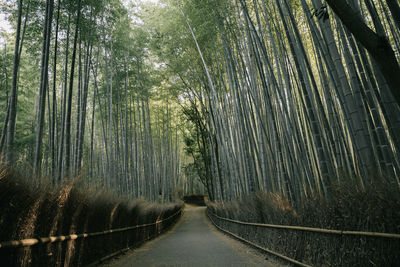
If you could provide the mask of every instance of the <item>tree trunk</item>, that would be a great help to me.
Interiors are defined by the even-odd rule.
[[[23,0],[18,0],[18,14],[16,36],[15,43],[14,56],[13,71],[12,86],[10,96],[9,113],[10,113],[9,117],[7,133],[7,138],[6,155],[5,160],[12,164],[14,163],[14,147],[15,127],[16,123],[17,101],[18,97],[17,92],[17,84],[19,64],[19,51],[20,35],[22,15],[22,10]]]
[[[54,52],[53,65],[53,88],[52,92],[53,96],[52,103],[52,119],[51,123],[50,142],[51,164],[50,174],[52,178],[54,183],[56,182],[55,177],[56,166],[57,160],[57,151],[56,142],[57,130],[56,132],[57,126],[57,100],[56,89],[57,67],[58,42],[60,10],[61,4],[60,0],[58,0],[57,5],[56,31],[55,36]]]
[[[395,22],[399,30],[400,30],[400,9],[398,1],[394,0],[386,0],[386,2],[389,8]]]
[[[71,126],[72,104],[73,86],[74,80],[75,62],[76,56],[78,39],[79,25],[81,10],[81,0],[79,0],[78,3],[75,32],[72,58],[70,75],[70,79],[68,95],[68,101],[66,117],[65,126],[65,154],[66,152],[65,159],[65,166],[66,174],[70,176],[70,169],[71,147]]]
[[[43,135],[43,130],[45,121],[46,99],[46,95],[48,87],[48,72],[50,45],[51,28],[52,24],[53,10],[54,0],[46,0],[46,12],[44,29],[43,34],[42,62],[41,71],[41,77],[39,95],[39,110],[38,117],[36,123],[36,136],[35,149],[33,170],[36,175],[40,176],[41,172],[42,153]]]
[[[345,0],[326,0],[326,1],[342,22],[354,36],[367,50],[378,65],[389,86],[394,97],[400,106],[400,67],[396,59],[394,52],[386,38],[378,35],[369,28]]]
[[[62,103],[62,109],[60,130],[60,137],[58,145],[57,174],[57,180],[60,181],[63,176],[63,160],[64,152],[63,154],[64,148],[65,125],[66,111],[67,88],[68,84],[68,66],[69,48],[70,26],[71,16],[72,15],[68,14],[68,23],[66,37],[66,48],[65,57],[64,80],[63,92]]]

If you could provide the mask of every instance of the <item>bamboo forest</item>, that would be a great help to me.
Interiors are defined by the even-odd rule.
[[[0,0],[0,262],[10,266],[104,266],[152,266],[333,266],[396,266],[400,260],[400,74],[400,1],[392,0]],[[257,247],[252,257],[234,252],[236,239],[242,240],[240,246]],[[153,244],[144,242],[165,232],[161,240],[169,250],[162,252]],[[196,233],[204,238],[187,244]],[[122,251],[126,261],[112,259]],[[134,249],[144,243],[147,253]],[[220,238],[229,238],[222,250]],[[183,240],[176,239],[182,232],[186,233]]]

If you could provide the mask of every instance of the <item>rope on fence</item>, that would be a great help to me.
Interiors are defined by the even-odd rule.
[[[339,230],[334,230],[318,228],[307,227],[295,226],[283,225],[265,224],[245,222],[221,217],[209,211],[210,214],[215,217],[222,220],[238,224],[245,225],[261,227],[269,228],[284,229],[296,230],[303,231],[323,233],[329,234],[344,235],[354,235],[361,236],[378,237],[389,238],[400,239],[400,234],[385,233],[373,232],[351,231]]]
[[[177,212],[170,216],[162,220],[156,220],[156,222],[128,227],[113,229],[108,230],[101,232],[74,234],[63,236],[59,236],[45,237],[36,239],[34,238],[20,240],[6,241],[0,243],[0,248],[20,247],[31,246],[38,244],[44,244],[48,243],[61,242],[70,240],[74,240],[84,238],[109,234],[126,231],[155,225],[161,223],[170,219],[182,212],[182,208],[177,211]]]
[[[311,267],[311,266],[298,261],[294,259],[288,257],[284,255],[268,249],[250,241],[243,238],[218,226],[213,220],[210,215],[210,214],[217,217],[219,217],[210,212],[208,212],[208,213],[210,220],[213,224],[215,226],[220,230],[225,233],[226,233],[243,242],[249,244],[254,247],[268,253],[292,263],[298,266],[307,267]]]

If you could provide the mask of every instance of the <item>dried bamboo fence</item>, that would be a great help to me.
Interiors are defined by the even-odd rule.
[[[221,217],[213,213],[208,209],[207,214],[213,224],[222,231],[236,238],[257,248],[298,266],[367,266],[381,265],[383,260],[384,266],[395,266],[391,263],[398,263],[400,243],[400,234],[356,231],[337,230],[307,227],[297,226],[266,224],[247,222]],[[266,248],[268,245],[273,248]],[[362,263],[367,261],[366,265]]]
[[[53,243],[69,241],[76,241],[81,240],[82,243],[86,239],[97,237],[119,234],[124,234],[124,236],[116,237],[117,240],[121,240],[121,245],[125,247],[121,249],[119,248],[114,250],[112,254],[105,255],[104,253],[101,254],[97,253],[98,258],[89,257],[90,260],[82,260],[83,264],[98,263],[129,249],[130,247],[139,245],[146,241],[155,237],[160,234],[173,224],[182,214],[184,208],[180,208],[177,212],[164,219],[157,219],[155,222],[128,227],[112,229],[99,232],[75,234],[59,236],[54,236],[38,238],[33,238],[0,242],[0,251],[5,250],[10,251],[18,249],[25,249],[31,247],[37,247],[41,245],[48,245]],[[101,242],[105,242],[104,246],[107,246],[108,239],[96,240],[96,243]],[[84,249],[91,250],[90,245],[86,245]],[[127,234],[126,233],[134,230],[138,230],[133,233]],[[110,251],[106,252],[110,254]]]

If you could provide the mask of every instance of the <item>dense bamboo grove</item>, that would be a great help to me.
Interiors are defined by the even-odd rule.
[[[259,191],[278,192],[295,204],[300,204],[304,197],[315,194],[328,197],[330,185],[345,179],[356,181],[356,186],[362,189],[372,176],[383,176],[393,182],[393,186],[399,187],[399,106],[397,101],[398,87],[387,77],[400,72],[384,73],[385,69],[363,45],[363,41],[353,27],[347,28],[331,8],[319,0],[301,1],[278,0],[274,1],[212,1],[184,1],[181,5],[176,4],[175,13],[181,14],[182,32],[186,30],[192,43],[180,48],[198,57],[196,62],[186,62],[189,71],[178,74],[187,89],[189,117],[204,142],[196,147],[206,162],[210,198],[217,200],[230,200]],[[382,42],[383,47],[379,48],[392,55],[398,69],[400,29],[396,20],[398,4],[393,1],[348,1],[352,11],[363,24]]]
[[[0,115],[2,126],[0,147],[4,161],[37,177],[49,177],[55,185],[69,177],[84,176],[88,183],[114,190],[120,195],[145,198],[152,201],[169,201],[175,199],[180,167],[180,146],[177,134],[177,125],[171,118],[175,113],[166,99],[160,100],[157,94],[163,90],[157,71],[152,65],[151,54],[148,50],[148,36],[131,17],[136,15],[128,12],[129,5],[114,0],[108,1],[21,0],[17,1],[2,1],[1,7],[15,28],[15,32],[5,33],[5,43],[2,48],[1,95],[0,99],[2,108]],[[11,49],[13,42],[15,46],[14,54]],[[154,89],[157,85],[162,89]]]
[[[173,199],[179,191],[201,193],[205,189],[212,200],[222,201],[234,199],[260,191],[279,193],[295,205],[300,205],[305,197],[314,195],[330,198],[330,185],[348,179],[361,191],[372,176],[385,177],[398,188],[400,164],[398,152],[400,141],[399,79],[400,17],[399,4],[392,0],[344,0],[340,2],[316,0],[205,0],[126,1],[110,0],[98,1],[20,0],[3,2],[2,7],[16,31],[8,34],[2,50],[1,95],[2,108],[0,115],[3,124],[0,143],[4,161],[17,166],[28,166],[37,177],[44,175],[56,183],[63,179],[81,174],[90,183],[136,197],[143,196],[152,201],[167,201]]]

